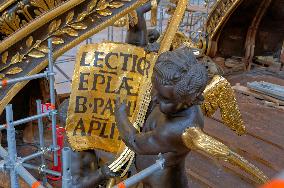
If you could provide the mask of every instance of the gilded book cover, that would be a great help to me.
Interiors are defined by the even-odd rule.
[[[147,79],[151,77],[153,66],[153,55],[147,55],[143,48],[138,47],[126,44],[112,43],[104,42],[106,43],[84,45],[80,49],[77,55],[76,63],[72,83],[72,88],[68,113],[66,130],[69,141],[73,149],[77,150],[94,149],[100,149],[111,152],[118,152],[122,142],[116,128],[114,116],[115,100],[119,98],[126,101],[128,108],[128,117],[133,121],[135,117],[136,107],[139,107],[139,97],[143,91],[143,84]]]

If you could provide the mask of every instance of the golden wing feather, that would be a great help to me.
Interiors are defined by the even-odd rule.
[[[211,157],[220,161],[224,161],[229,163],[240,168],[246,172],[254,177],[257,183],[262,184],[267,182],[268,181],[268,177],[259,169],[244,158],[230,149],[230,148],[219,141],[210,136],[206,134],[198,127],[191,127],[187,129],[186,129],[182,135],[182,139],[184,144],[190,149],[206,155]]]
[[[217,110],[219,108],[220,108],[221,116],[223,123],[228,127],[233,130],[239,135],[241,135],[245,133],[245,128],[244,123],[242,119],[241,114],[239,110],[233,90],[229,82],[224,78],[218,75],[214,76],[210,84],[208,84],[203,93],[205,99],[201,107],[205,116],[211,117]]]

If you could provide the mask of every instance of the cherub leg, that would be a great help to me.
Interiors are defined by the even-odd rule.
[[[187,129],[186,129],[182,135],[182,139],[184,143],[189,149],[204,153],[215,158],[219,160],[222,160],[230,163],[233,165],[240,167],[241,169],[255,177],[258,181],[258,182],[262,184],[269,180],[268,179],[264,173],[245,159],[238,154],[234,152],[228,147],[222,143],[204,133],[200,128],[196,127],[192,127]]]

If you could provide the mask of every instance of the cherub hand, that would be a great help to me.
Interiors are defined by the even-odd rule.
[[[125,136],[128,134],[129,134],[128,115],[127,117],[127,107],[124,100],[121,104],[120,99],[119,97],[115,102],[116,102],[115,107],[115,118],[117,127],[119,131],[120,135],[124,141]]]
[[[110,178],[119,176],[121,174],[113,172],[109,169],[109,168],[107,164],[96,170],[84,177],[80,177],[79,175],[74,176],[74,178],[72,178],[72,187],[81,188],[86,188],[97,187],[106,180]]]
[[[158,52],[160,48],[160,44],[156,42],[152,43],[151,43],[147,45],[144,49],[147,53],[154,52],[158,53],[156,52]]]
[[[126,101],[121,102],[123,103],[120,102],[120,98],[117,98],[115,101],[115,117],[118,124],[118,120],[121,118],[126,118],[127,116],[127,110]]]
[[[131,139],[137,132],[137,131],[133,126],[129,120],[128,118],[127,111],[127,107],[125,101],[122,103],[120,103],[120,99],[119,98],[116,100],[115,111],[115,115],[116,125],[118,129],[120,136],[124,142],[129,143]]]
[[[109,169],[108,165],[103,165],[105,166],[101,167],[101,171],[103,175],[106,179],[120,176],[121,175],[117,172],[114,172]]]

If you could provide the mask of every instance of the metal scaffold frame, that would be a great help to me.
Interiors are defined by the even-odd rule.
[[[58,166],[58,150],[60,149],[57,144],[56,125],[56,116],[57,112],[55,108],[55,99],[54,78],[55,74],[53,70],[54,62],[53,64],[52,43],[51,37],[48,41],[49,52],[48,57],[49,62],[47,70],[43,73],[13,79],[5,80],[0,83],[0,88],[4,87],[8,85],[24,81],[28,81],[40,78],[45,78],[49,79],[50,93],[50,108],[45,112],[42,111],[42,105],[40,100],[36,100],[37,108],[37,115],[32,116],[18,120],[14,121],[13,114],[12,105],[8,104],[5,109],[6,113],[6,124],[0,126],[0,131],[6,129],[7,131],[7,135],[8,151],[0,145],[0,157],[4,159],[0,161],[0,171],[9,171],[10,175],[11,188],[18,188],[19,186],[18,176],[22,177],[26,183],[27,183],[32,187],[36,187],[43,188],[47,183],[47,178],[46,174],[50,174],[54,176],[62,176],[62,187],[66,188],[70,187],[71,179],[70,165],[71,161],[71,149],[67,147],[62,149],[62,159],[63,163],[62,168],[62,174],[56,171],[51,170],[46,168],[45,160],[44,155],[48,152],[53,152],[54,166]],[[23,124],[37,119],[38,123],[39,139],[40,151],[24,157],[18,157],[16,149],[15,126]],[[52,145],[48,147],[45,146],[44,142],[43,117],[50,117],[52,124]],[[37,180],[25,169],[30,169],[37,170],[42,173],[42,184]],[[30,164],[26,163],[26,161],[33,159],[41,156],[41,165],[37,166]]]

